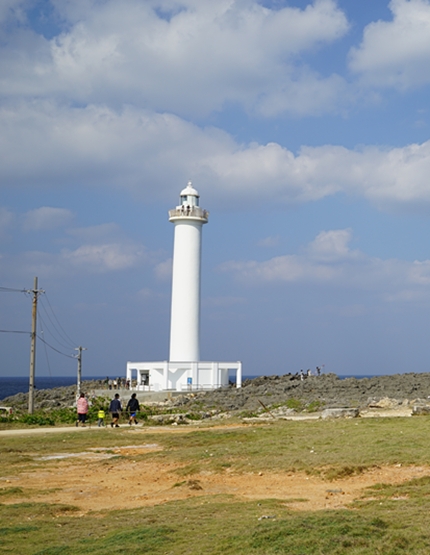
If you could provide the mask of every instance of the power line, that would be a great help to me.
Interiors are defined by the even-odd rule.
[[[28,290],[24,289],[20,289],[10,288],[0,286],[0,292],[13,292],[28,293]]]
[[[45,340],[44,338],[37,334],[37,321],[38,309],[37,305],[38,299],[45,291],[38,288],[38,278],[35,276],[33,289],[19,289],[0,286],[0,292],[5,292],[10,293],[15,292],[24,293],[29,296],[32,295],[32,320],[31,333],[23,331],[13,330],[0,330],[0,333],[21,333],[29,334],[31,338],[30,357],[30,371],[29,386],[28,409],[29,414],[34,413],[34,389],[36,357],[36,337],[44,344],[45,354],[49,371],[51,373],[47,350],[48,347],[59,354],[67,358],[77,358],[73,355],[69,355],[56,348]],[[48,299],[47,300],[50,310],[58,326],[53,322],[45,306],[43,307],[48,318],[53,328],[60,337],[67,342],[74,343],[66,333],[59,322]],[[41,320],[39,324],[42,334],[44,333],[43,329]],[[50,332],[53,338],[58,342],[54,335]],[[62,333],[57,329],[60,328]],[[65,348],[68,346],[61,345]],[[82,348],[80,348],[80,355]]]
[[[23,331],[9,330],[0,330],[0,333],[10,333],[25,334],[29,334],[32,332],[27,331]]]
[[[47,365],[48,367],[49,374],[52,378],[51,371],[50,363],[48,355],[47,346],[45,342],[44,345],[44,349],[46,360]],[[41,333],[43,333],[43,328],[41,325],[40,320],[39,322],[39,326],[41,329]]]
[[[74,347],[69,344],[67,345],[61,342],[58,338],[54,336],[49,327],[46,327],[46,323],[39,311],[39,319],[41,323],[41,330],[44,326],[43,333],[48,332],[52,339],[56,341],[60,346],[66,349],[72,348]],[[50,321],[52,325],[52,321],[50,319]],[[49,319],[49,314],[48,317]]]
[[[64,329],[57,317],[53,309],[48,297],[46,292],[44,296],[41,300],[41,304],[52,325],[55,327],[52,321],[44,304],[44,300],[46,299],[48,305],[54,319],[57,324],[59,329],[56,330],[58,334],[64,341],[68,342],[70,347],[75,347],[73,346],[77,344],[70,337]],[[61,334],[59,330],[60,329],[62,333]]]
[[[44,312],[52,327],[46,325],[47,323],[41,315],[39,310],[39,317],[45,329],[44,330],[40,325],[42,333],[48,332],[53,340],[60,344],[64,349],[73,348],[76,343],[70,337],[64,329],[56,315],[48,298],[45,291],[40,290],[36,293],[41,302],[38,307],[42,306]],[[34,290],[13,288],[0,286],[0,292],[18,292],[27,294],[34,293]],[[71,358],[76,358],[76,355],[69,355],[61,351],[50,344],[42,337],[38,335],[36,336],[47,346],[62,355]],[[31,331],[9,330],[0,329],[0,333],[31,334]],[[63,344],[58,338],[59,337],[68,344]],[[53,330],[57,333],[58,337],[54,336]],[[45,298],[48,306],[45,306],[44,300]],[[39,297],[39,293],[44,293],[44,295]],[[51,312],[52,318],[50,315]]]
[[[15,292],[28,294],[30,291],[27,289],[23,289],[11,288],[0,286],[0,292],[4,292],[8,293]],[[32,333],[28,331],[14,330],[6,330],[0,329],[0,333],[4,333],[25,334],[29,334]]]
[[[69,355],[62,352],[57,349],[51,345],[39,335],[37,333],[37,338],[45,344],[50,348],[56,352],[68,358],[76,358],[76,356],[74,355]]]

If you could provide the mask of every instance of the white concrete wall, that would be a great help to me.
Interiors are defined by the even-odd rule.
[[[181,391],[192,390],[213,389],[229,385],[229,370],[236,370],[236,386],[241,388],[242,374],[242,366],[240,362],[172,362],[162,361],[160,362],[128,362],[126,374],[127,379],[136,379],[136,372],[138,384],[137,389],[144,391],[159,391],[170,390]],[[139,377],[141,373],[149,373],[149,386],[141,386]]]
[[[175,221],[172,285],[170,344],[169,361],[198,361],[200,357],[199,348],[200,304],[200,277],[201,243],[202,222],[190,219]]]

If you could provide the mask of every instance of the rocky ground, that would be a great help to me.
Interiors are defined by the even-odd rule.
[[[72,407],[76,399],[76,385],[69,386],[47,389],[35,390],[34,401],[35,410],[42,409]],[[20,393],[5,398],[0,401],[1,406],[9,406],[18,409],[24,408],[28,406],[28,393]],[[84,381],[82,387],[82,391],[90,391],[96,389],[101,389],[103,386],[103,380]]]
[[[302,381],[298,375],[264,376],[244,381],[242,389],[231,387],[204,393],[185,394],[170,401],[169,406],[183,407],[186,411],[195,410],[205,410],[255,412],[265,411],[264,407],[270,408],[274,406],[284,405],[289,402],[297,410],[322,408],[355,407],[362,409],[380,404],[382,399],[389,400],[391,406],[411,405],[417,402],[425,403],[430,395],[430,373],[407,373],[407,374],[358,379],[354,378],[340,379],[334,374],[306,377]],[[45,390],[36,390],[35,395],[35,408],[56,408],[72,406],[75,400],[75,385]],[[1,400],[1,404],[23,409],[28,403],[28,394],[21,393]],[[83,383],[83,390],[88,392],[102,388],[102,380]]]
[[[241,389],[231,388],[224,390],[217,390],[193,397],[188,395],[176,402],[191,405],[201,404],[207,408],[215,407],[228,411],[241,410],[256,411],[262,408],[261,402],[267,407],[275,405],[284,404],[289,400],[301,400],[303,408],[312,404],[316,408],[319,404],[321,408],[351,407],[364,408],[378,403],[383,399],[390,399],[393,405],[405,404],[406,399],[410,405],[418,400],[425,401],[430,395],[430,373],[410,373],[406,374],[357,379],[355,378],[340,379],[334,374],[306,377],[302,381],[298,375],[287,374],[282,376],[263,376],[250,380],[246,380]]]

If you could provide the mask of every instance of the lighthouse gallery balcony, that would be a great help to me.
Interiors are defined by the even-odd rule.
[[[182,206],[176,208],[169,211],[169,220],[173,221],[177,219],[188,219],[200,220],[207,224],[209,212],[197,206],[186,206],[182,205]]]

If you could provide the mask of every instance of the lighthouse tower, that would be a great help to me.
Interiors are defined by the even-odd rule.
[[[202,225],[208,222],[208,212],[199,207],[199,194],[189,181],[187,187],[180,192],[180,204],[174,209],[169,211],[169,221],[174,223],[174,241],[171,310],[170,345],[169,361],[174,362],[196,362],[200,360],[199,341],[200,315],[200,285],[201,263],[201,247]]]
[[[228,386],[230,372],[236,372],[236,387],[242,387],[242,362],[201,361],[199,349],[200,301],[201,241],[203,224],[208,222],[208,212],[199,206],[199,194],[189,181],[186,188],[181,191],[179,205],[169,211],[169,221],[174,224],[174,239],[170,337],[170,346],[169,361],[127,362],[126,376],[133,388],[142,393],[148,393],[166,391],[197,391],[214,389]]]

